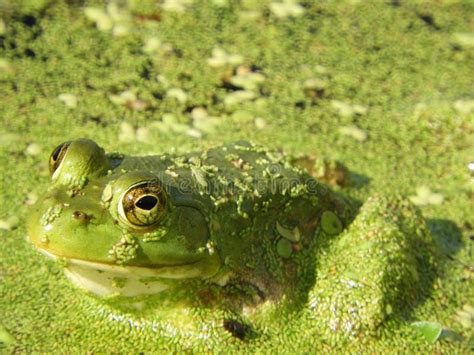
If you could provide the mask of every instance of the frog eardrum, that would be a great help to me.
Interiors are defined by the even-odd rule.
[[[119,208],[119,214],[122,219],[135,227],[148,227],[153,225],[160,221],[166,212],[166,197],[162,187],[158,181],[148,181],[146,182],[141,182],[130,187],[122,196],[119,201],[118,210]]]

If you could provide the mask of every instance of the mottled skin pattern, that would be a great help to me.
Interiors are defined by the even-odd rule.
[[[41,252],[64,263],[67,275],[77,285],[97,294],[121,299],[153,294],[167,304],[173,300],[174,307],[185,307],[181,301],[185,299],[197,309],[204,305],[232,311],[235,319],[253,314],[256,322],[259,318],[258,305],[268,301],[284,307],[293,304],[305,310],[301,317],[312,321],[326,333],[354,335],[375,330],[388,315],[415,304],[420,284],[429,275],[430,235],[419,212],[404,199],[374,197],[364,207],[351,228],[347,229],[356,214],[349,202],[318,182],[306,172],[290,164],[282,154],[271,152],[247,142],[238,142],[196,153],[138,157],[109,154],[89,139],[79,139],[58,147],[51,155],[52,186],[33,208],[29,222],[29,238]],[[241,323],[227,320],[223,327],[239,339],[244,331]],[[332,250],[341,250],[336,254],[326,253]]]

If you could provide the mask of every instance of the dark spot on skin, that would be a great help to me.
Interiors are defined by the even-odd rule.
[[[229,332],[235,337],[243,341],[248,332],[248,327],[239,322],[235,320],[229,319],[224,319],[223,326],[225,330]]]
[[[470,240],[474,242],[474,235],[470,235],[469,238]]]
[[[74,219],[81,221],[88,221],[93,218],[96,218],[92,215],[90,215],[78,210],[76,211],[74,211],[72,215]]]

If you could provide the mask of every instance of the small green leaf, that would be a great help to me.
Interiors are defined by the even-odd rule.
[[[342,232],[343,228],[343,227],[342,223],[338,217],[334,212],[330,211],[324,211],[321,217],[321,226],[324,232],[329,235],[336,235]]]
[[[74,108],[77,106],[78,100],[76,96],[72,94],[64,93],[62,95],[61,93],[58,97],[59,100],[64,103],[64,105],[68,107],[69,108]]]
[[[215,47],[212,51],[212,57],[207,59],[207,62],[209,66],[214,67],[218,67],[223,66],[227,64],[234,65],[238,65],[242,63],[243,62],[243,58],[241,55],[237,54],[230,54],[226,53],[222,48]]]
[[[444,199],[443,195],[436,193],[432,192],[429,187],[425,186],[419,186],[416,191],[416,195],[411,196],[409,197],[410,199],[414,204],[422,206],[423,205],[437,205],[442,203]]]
[[[420,321],[418,322],[414,322],[410,325],[414,328],[421,334],[422,334],[424,338],[428,341],[432,343],[436,342],[440,336],[442,332],[442,328],[440,324],[436,322]]]
[[[0,348],[2,348],[1,344],[10,345],[14,344],[15,343],[15,339],[7,330],[1,323],[0,325]]]
[[[474,48],[474,32],[463,32],[465,33],[457,32],[459,33],[454,33],[452,36],[451,41],[453,44],[462,48]]]
[[[298,242],[300,239],[300,233],[297,227],[296,226],[293,230],[283,227],[277,220],[276,224],[276,228],[279,234],[283,237],[290,241],[294,242]]]
[[[339,127],[339,133],[343,134],[344,135],[349,136],[360,142],[366,141],[367,137],[367,133],[354,125],[348,125],[350,126],[345,126]]]
[[[183,103],[187,102],[188,96],[185,91],[179,88],[170,88],[166,93],[167,96],[170,97],[175,98],[178,102]]]
[[[4,230],[8,230],[6,231],[13,229],[18,225],[20,221],[18,217],[16,216],[11,216],[6,219],[4,219],[0,220],[0,229]]]
[[[281,238],[277,243],[276,248],[278,255],[285,259],[291,257],[292,253],[292,246],[291,242],[284,238]]]
[[[296,17],[300,16],[304,13],[305,9],[301,5],[297,3],[293,0],[284,0],[281,2],[272,2],[270,5],[270,9],[273,14],[278,18],[284,19],[290,17]]]

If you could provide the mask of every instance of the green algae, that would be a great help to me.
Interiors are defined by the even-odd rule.
[[[293,153],[319,154],[343,161],[350,169],[355,185],[343,191],[362,201],[376,191],[416,195],[420,185],[443,194],[442,204],[427,204],[422,208],[436,241],[442,247],[437,274],[421,300],[405,299],[415,307],[410,313],[390,320],[372,336],[335,342],[322,340],[322,332],[308,328],[313,313],[298,314],[290,305],[282,307],[274,318],[270,304],[267,318],[261,317],[251,331],[259,336],[241,341],[223,328],[223,319],[234,319],[236,315],[198,307],[193,310],[196,319],[215,319],[190,330],[182,321],[168,326],[166,320],[141,318],[132,312],[121,312],[79,292],[69,284],[56,265],[40,258],[24,240],[25,228],[1,230],[2,247],[1,256],[0,314],[13,352],[49,352],[202,351],[329,351],[392,352],[396,349],[423,352],[468,352],[466,342],[426,342],[409,327],[412,320],[439,322],[444,327],[453,328],[469,339],[473,330],[461,327],[452,317],[473,299],[472,280],[472,187],[467,165],[472,157],[472,111],[459,109],[459,103],[472,99],[472,46],[458,35],[472,32],[471,2],[390,3],[305,2],[304,12],[296,17],[276,15],[267,1],[257,6],[235,3],[222,7],[195,2],[178,15],[153,4],[129,8],[134,31],[103,31],[79,8],[61,1],[6,1],[1,3],[0,16],[4,24],[0,36],[0,115],[2,122],[0,137],[1,195],[0,218],[16,215],[23,221],[27,213],[25,202],[28,192],[40,193],[47,185],[47,152],[62,141],[83,136],[92,137],[110,150],[143,154],[189,150],[245,138]],[[195,127],[189,111],[200,106],[222,122],[202,136],[188,129]],[[227,86],[239,64],[260,72],[266,79],[256,85],[238,82],[251,91]],[[361,315],[374,314],[382,321],[396,306],[389,291],[384,301],[363,309]],[[339,277],[357,282],[361,275],[350,271],[352,257],[362,258],[374,245],[366,241],[340,266],[347,270]],[[142,49],[155,34],[173,50],[157,47],[151,52]],[[321,263],[342,258],[336,251],[344,245],[322,245],[329,254]],[[122,122],[133,128],[133,140],[118,140]],[[130,90],[136,98],[119,105],[109,99]],[[324,78],[324,87],[310,90],[303,84],[313,78]],[[175,123],[157,129],[164,114],[174,114]],[[26,154],[26,148],[35,142],[44,152],[38,155]],[[109,16],[110,12],[101,2],[87,1],[85,6],[96,7]],[[400,259],[412,257],[395,244],[393,257]],[[396,282],[416,281],[416,273],[409,270]],[[173,87],[187,94],[184,101],[167,94]],[[341,114],[333,103],[334,99],[350,108],[351,114]],[[254,119],[261,117],[266,121],[265,129],[255,129]],[[395,222],[387,235],[403,238]],[[204,340],[192,343],[187,334],[203,334]],[[351,139],[340,132],[349,132],[365,139]],[[357,104],[368,108],[364,114],[357,113]],[[245,117],[233,114],[236,110],[245,111]],[[332,278],[319,280],[335,286]],[[169,317],[181,317],[170,312]]]

